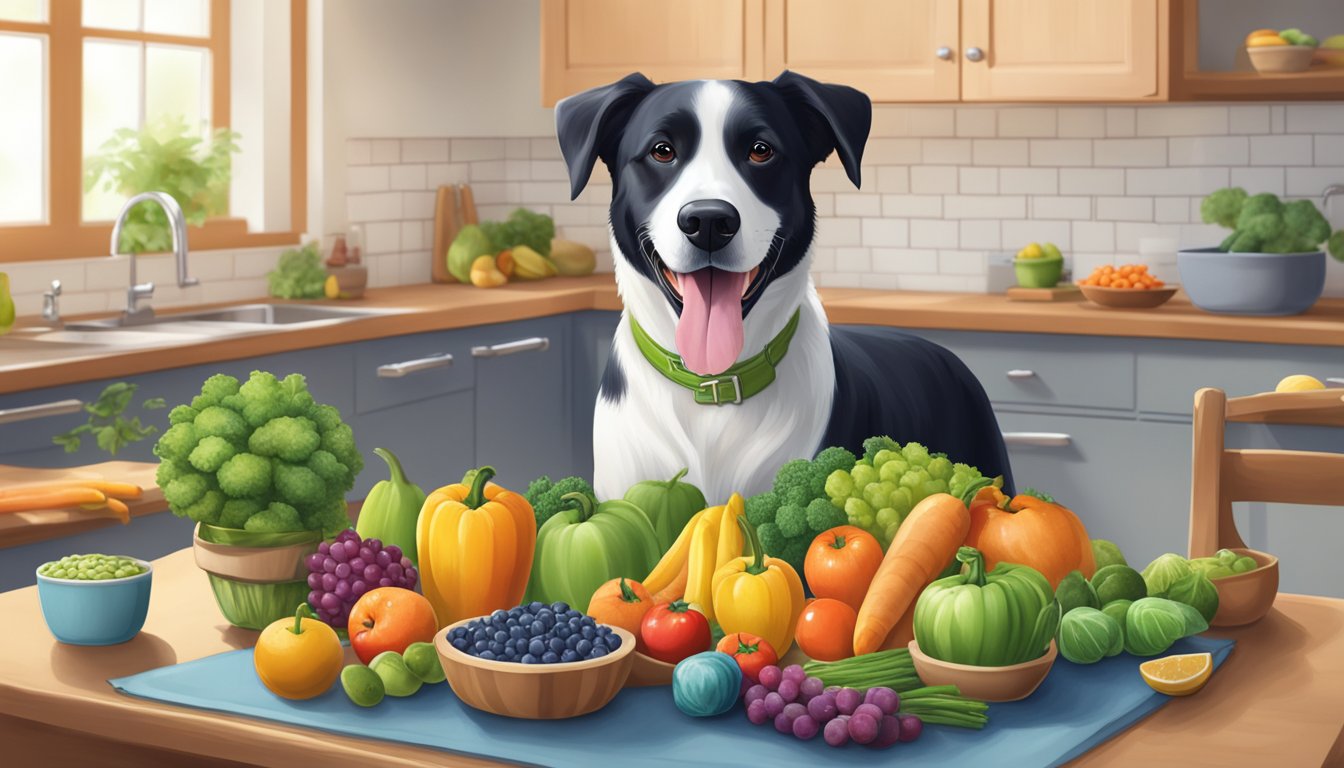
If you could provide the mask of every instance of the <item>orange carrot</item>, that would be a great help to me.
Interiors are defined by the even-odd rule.
[[[0,499],[0,513],[20,512],[50,509],[58,509],[92,503],[104,504],[108,498],[99,490],[88,488],[63,488],[36,492],[30,495],[16,496]]]
[[[67,489],[82,488],[97,490],[107,496],[125,499],[138,499],[142,494],[142,488],[136,484],[96,480],[80,480],[76,479],[57,483],[38,483],[0,488],[0,500],[20,496],[27,496]]]
[[[854,654],[858,656],[881,649],[892,632],[912,609],[920,593],[946,567],[965,540],[970,528],[969,502],[979,490],[991,483],[987,478],[970,485],[961,499],[947,494],[934,494],[919,502],[901,525],[873,579],[858,613],[854,634]]]
[[[106,511],[110,513],[124,524],[129,524],[130,520],[130,513],[129,508],[124,502],[113,497],[108,497],[105,503],[93,503],[81,505],[81,508],[90,511]]]

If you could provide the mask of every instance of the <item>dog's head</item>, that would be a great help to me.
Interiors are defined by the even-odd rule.
[[[687,368],[709,376],[729,368],[742,353],[744,319],[772,284],[803,264],[814,235],[815,211],[808,184],[811,169],[835,150],[851,182],[859,186],[861,154],[871,123],[871,103],[863,93],[845,86],[824,84],[786,71],[772,82],[690,81],[656,85],[640,74],[563,99],[556,106],[557,133],[575,197],[583,190],[599,157],[612,177],[611,228],[620,254],[640,277],[658,289],[676,319],[675,343]]]

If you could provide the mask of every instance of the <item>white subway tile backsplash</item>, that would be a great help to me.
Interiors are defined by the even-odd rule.
[[[1242,166],[1247,164],[1249,155],[1248,142],[1247,137],[1176,137],[1169,140],[1170,166]]]
[[[905,166],[879,166],[877,169],[876,191],[882,193],[905,193],[910,191],[910,169]],[[873,190],[871,176],[864,176],[864,190],[869,191]]]
[[[941,219],[911,219],[909,223],[910,229],[910,246],[917,248],[941,248],[956,247],[959,243],[959,226],[957,221]]]
[[[1250,165],[1261,166],[1284,166],[1311,165],[1313,160],[1313,143],[1311,135],[1285,135],[1250,137]]]
[[[1183,197],[1155,197],[1153,201],[1154,220],[1159,223],[1184,223],[1190,221],[1191,198]]]
[[[939,273],[946,275],[982,275],[986,272],[987,256],[984,251],[942,250],[939,254]]]
[[[881,198],[874,194],[850,193],[836,193],[835,198],[835,214],[842,216],[880,216],[882,207]]]
[[[1072,249],[1077,252],[1085,252],[1106,253],[1113,252],[1115,247],[1115,225],[1111,222],[1083,221],[1074,221],[1072,225]]]
[[[1162,167],[1167,165],[1168,155],[1168,143],[1166,139],[1135,138],[1131,139],[1098,139],[1093,142],[1093,165],[1101,167],[1128,167],[1143,166]]]
[[[912,164],[920,162],[921,154],[921,140],[912,138],[885,138],[879,137],[870,139],[864,149],[863,158],[864,163],[878,165]]]
[[[1286,109],[1285,133],[1316,133],[1335,134],[1344,133],[1344,102],[1334,104],[1293,104],[1279,109]]]
[[[867,272],[871,270],[872,266],[869,249],[856,247],[842,247],[835,250],[835,270],[842,272]]]
[[[400,230],[400,248],[407,250],[416,250],[429,247],[430,243],[425,240],[425,228],[421,221],[403,221]]]
[[[1051,168],[1004,168],[999,171],[999,191],[1005,194],[1053,195],[1058,192],[1058,183],[1059,173],[1057,169]]]
[[[1151,169],[1126,169],[1126,193],[1132,195],[1178,194],[1199,195],[1208,194],[1221,187],[1227,186],[1229,181],[1228,168],[1185,168]]]
[[[1233,134],[1266,134],[1270,132],[1270,107],[1265,105],[1249,105],[1245,106],[1229,106],[1229,132]]]
[[[535,160],[561,160],[562,156],[557,139],[553,137],[532,138],[529,142],[530,148],[530,157]]]
[[[1024,218],[1026,214],[1026,198],[1022,196],[1008,195],[989,195],[956,195],[944,197],[944,217],[950,219],[986,218],[1005,219]]]
[[[938,250],[926,248],[871,248],[872,267],[875,272],[891,274],[936,274],[938,270]]]
[[[943,197],[936,195],[899,195],[881,195],[881,214],[888,217],[894,217],[915,218],[919,217],[936,218],[941,216]]]
[[[900,247],[909,245],[909,224],[905,219],[865,218],[862,222],[861,230],[862,244],[871,247]]]
[[[1028,164],[1029,154],[1029,146],[1028,141],[1021,139],[975,139],[972,145],[972,162],[977,165],[1002,166],[1024,166]]]
[[[402,226],[401,222],[374,222],[365,225],[363,233],[364,239],[363,252],[370,255],[379,254],[395,253],[401,249],[400,236]]]
[[[1106,136],[1111,137],[1132,137],[1136,135],[1136,120],[1137,110],[1133,107],[1109,107],[1104,109],[1106,114]]]
[[[957,192],[958,186],[958,173],[956,167],[944,166],[913,166],[909,169],[910,177],[910,191],[917,194],[944,194]]]
[[[907,135],[921,137],[932,137],[951,136],[955,135],[955,113],[953,108],[947,107],[920,107],[910,108],[906,124]]]
[[[1145,106],[1137,110],[1136,135],[1141,136],[1191,136],[1228,134],[1229,128],[1228,108],[1224,106],[1179,106]]]
[[[497,138],[457,138],[451,140],[451,161],[456,162],[466,162],[482,160],[504,159],[504,140]]]
[[[1314,144],[1315,165],[1344,165],[1344,135],[1316,135]]]
[[[437,163],[426,165],[426,187],[436,189],[440,186],[470,182],[470,165],[465,163]]]
[[[449,141],[445,139],[404,139],[401,145],[401,161],[407,163],[430,162],[445,162],[449,160]]]
[[[997,191],[999,187],[999,169],[974,166],[964,166],[959,169],[959,190],[964,193],[987,194]]]
[[[1058,136],[1062,138],[1091,138],[1102,137],[1106,135],[1106,117],[1104,108],[1082,107],[1069,107],[1058,109]]]
[[[366,165],[364,166],[351,166],[347,168],[346,179],[346,189],[348,193],[373,192],[380,192],[389,190],[389,166],[381,165]]]
[[[1031,198],[1031,217],[1035,220],[1086,220],[1092,217],[1092,198],[1083,196],[1039,196]]]
[[[1285,195],[1285,169],[1281,167],[1271,167],[1258,168],[1234,168],[1230,169],[1229,185],[1242,187],[1252,194],[1268,192],[1280,195]]]
[[[1119,221],[1142,222],[1152,221],[1154,217],[1153,199],[1146,197],[1098,197],[1095,202],[1096,208],[1096,219],[1104,221]]]
[[[1047,107],[1016,107],[998,109],[998,135],[1004,137],[1054,137],[1057,132],[1056,116],[1059,110]]]
[[[970,164],[972,155],[972,144],[970,139],[925,139],[922,144],[922,162],[931,165],[946,164],[961,165]]]
[[[1002,222],[1001,234],[1004,249],[1015,252],[1031,242],[1051,242],[1068,252],[1072,246],[1072,229],[1069,221],[1019,220],[1006,220]]]
[[[996,130],[996,110],[992,108],[978,107],[958,107],[955,112],[955,132],[958,137],[994,137]]]
[[[861,219],[845,217],[833,217],[818,222],[816,230],[816,244],[820,246],[831,246],[835,247],[850,246],[859,246],[863,244],[861,232]]]
[[[1092,164],[1092,142],[1084,139],[1032,139],[1030,143],[1030,164],[1034,166],[1087,166]]]
[[[541,181],[563,181],[568,182],[568,173],[564,162],[559,160],[531,160],[531,179]]]
[[[353,223],[376,221],[386,221],[399,220],[403,217],[402,192],[382,192],[381,193],[347,194],[347,219]]]
[[[367,140],[349,139],[346,143],[346,165],[362,165],[371,163],[372,151],[372,144]]]
[[[960,221],[959,238],[960,247],[964,249],[996,249],[1001,248],[1000,221],[996,219],[964,219]]]
[[[1063,168],[1059,171],[1060,177],[1059,192],[1064,195],[1117,195],[1125,193],[1125,171],[1121,169]]]
[[[1344,162],[1339,166],[1329,166],[1310,168],[1286,168],[1286,195],[1291,196],[1304,196],[1318,199],[1324,189],[1328,186],[1334,184],[1344,184]]]
[[[394,190],[425,190],[427,186],[427,166],[422,164],[392,166],[390,170],[389,187]]]
[[[530,139],[526,138],[509,138],[504,140],[504,158],[510,160],[519,159],[523,160],[530,159],[531,155]]]
[[[403,192],[403,214],[406,219],[432,219],[434,215],[434,207],[436,199],[436,192]]]
[[[369,141],[370,151],[368,163],[376,164],[392,164],[400,162],[401,141],[396,139],[375,139]]]

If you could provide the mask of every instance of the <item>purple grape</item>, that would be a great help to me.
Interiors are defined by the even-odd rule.
[[[834,700],[834,696],[825,693],[812,698],[807,705],[807,709],[810,716],[818,722],[825,723],[835,718],[838,713]]]
[[[807,710],[805,706],[796,702],[792,702],[785,704],[785,705],[782,711],[785,714],[795,719],[807,713]]]
[[[317,554],[325,556],[330,553],[330,545],[324,541],[319,544]]]
[[[744,705],[748,706],[753,702],[759,700],[763,700],[769,692],[764,686],[757,684],[752,684],[747,689],[743,698]],[[744,681],[746,680],[744,675]]]
[[[876,738],[866,746],[876,749],[883,749],[889,747],[898,741],[901,733],[900,723],[896,717],[889,715],[883,717]]]
[[[351,585],[351,594],[352,598],[357,599],[368,591],[368,584],[362,580],[355,580]]]
[[[334,571],[336,578],[343,580],[347,579],[350,577],[352,570],[349,564],[345,562],[342,562],[337,565]]]
[[[404,576],[405,581],[408,587],[413,587],[416,583],[418,579],[418,570],[413,566],[405,567]]]
[[[402,549],[396,545],[390,545],[385,548],[385,550],[392,561],[400,561],[404,554]]]
[[[346,562],[349,559],[343,542],[338,542],[332,546],[329,556],[331,559],[338,563]]]
[[[856,708],[862,703],[862,697],[856,689],[850,688],[843,688],[835,694],[835,701],[838,712],[842,715],[850,715],[854,713]]]
[[[866,713],[856,713],[848,720],[848,729],[851,739],[855,742],[861,744],[867,744],[871,742],[877,737],[881,722]]]
[[[372,548],[368,546],[366,541],[365,546],[360,547],[358,554],[359,558],[366,562],[370,562],[374,560],[375,556],[375,552]]]
[[[747,705],[746,710],[747,717],[750,722],[756,725],[761,725],[770,719],[767,713],[764,701],[759,699],[754,701]]]
[[[399,561],[398,561],[404,569],[409,570],[414,570],[414,563],[408,557],[402,556]]]
[[[377,552],[383,549],[383,542],[377,538],[372,538],[365,540],[364,544],[376,553]]]
[[[363,558],[357,557],[347,562],[353,572],[358,573],[362,572],[368,563]]]
[[[761,668],[758,674],[758,682],[770,691],[776,691],[778,688],[782,679],[782,672],[779,667],[772,665],[768,665]]]
[[[369,565],[361,571],[364,581],[373,582],[380,580],[383,575],[383,571],[376,565]]]
[[[764,696],[762,700],[769,717],[774,718],[782,712],[786,703],[783,698],[777,692],[771,691]]]
[[[806,677],[806,673],[800,665],[794,664],[783,668],[782,673],[783,679],[791,679],[796,683],[801,684]]]
[[[314,589],[308,593],[308,603],[311,605],[317,606],[321,604],[322,593],[320,590]]]
[[[900,735],[899,740],[903,742],[909,742],[914,741],[919,738],[922,733],[923,725],[922,720],[916,716],[912,715],[899,715]]]
[[[345,551],[346,557],[345,559],[350,559],[359,553],[360,546],[357,534],[352,534],[351,538],[344,541],[342,545]]]
[[[843,718],[834,719],[826,723],[824,729],[824,739],[827,744],[833,747],[841,747],[848,743],[850,739],[848,728],[847,718]]]
[[[326,592],[322,594],[320,602],[321,606],[329,611],[334,612],[338,611],[341,607],[341,601],[337,595],[331,592]]]
[[[306,559],[306,566],[310,572],[320,572],[322,569],[322,562],[326,559],[324,555],[317,553],[309,555]]]
[[[323,573],[320,577],[321,588],[325,591],[334,591],[336,584],[341,580],[333,573]]]
[[[794,701],[798,698],[799,690],[799,686],[797,682],[790,678],[786,677],[780,681],[777,689],[780,694],[785,700],[790,702]]]
[[[821,694],[825,688],[824,684],[819,678],[811,677],[806,677],[799,685],[800,693],[809,697],[814,697]]]
[[[807,714],[803,714],[796,718],[792,724],[792,731],[795,737],[801,740],[810,740],[816,736],[820,729],[817,721]]]
[[[837,685],[831,685],[833,686],[828,686],[823,689],[823,693],[828,693],[835,694],[843,688]]]
[[[786,734],[792,734],[793,718],[789,717],[786,713],[781,712],[773,719],[774,727],[779,733]]]
[[[401,578],[404,574],[404,570],[399,563],[392,563],[386,567],[386,572],[389,577],[394,579]]]
[[[333,573],[337,567],[338,563],[333,559],[328,558],[322,562],[322,570],[327,573]]]
[[[873,704],[864,703],[856,707],[853,713],[854,715],[865,714],[871,717],[878,723],[885,714],[880,708]]]
[[[379,580],[379,585],[383,587],[393,586],[392,580],[388,578],[384,577]]]
[[[864,701],[867,704],[872,704],[876,706],[886,715],[895,715],[899,707],[899,695],[892,689],[888,687],[875,687],[867,690]]]
[[[339,581],[335,587],[334,592],[343,602],[350,597],[350,582],[346,581]]]
[[[318,573],[310,573],[307,579],[307,583],[310,589],[316,590],[322,588],[322,575]]]
[[[385,550],[384,551],[378,552],[374,560],[380,567],[385,568],[392,563],[391,555]]]

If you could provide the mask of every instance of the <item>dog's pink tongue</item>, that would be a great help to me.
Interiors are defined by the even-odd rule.
[[[726,370],[736,361],[744,345],[741,296],[747,273],[736,273],[710,267],[682,275],[681,281],[683,306],[676,332],[676,345],[686,367],[698,375],[714,375]]]

